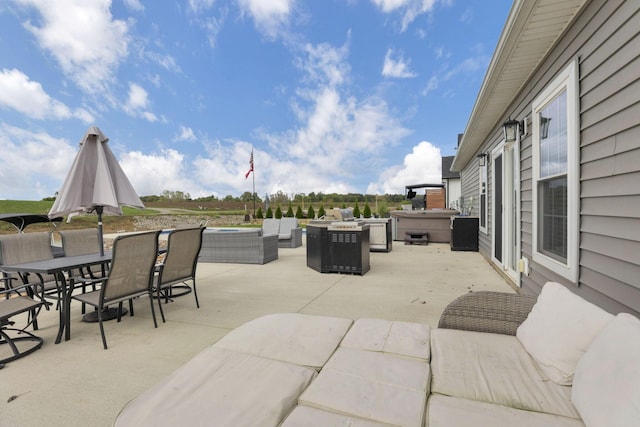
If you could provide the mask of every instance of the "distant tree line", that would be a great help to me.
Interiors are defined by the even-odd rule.
[[[284,205],[290,203],[298,204],[304,209],[305,204],[316,204],[321,203],[327,206],[339,206],[346,204],[386,201],[388,203],[400,203],[406,200],[404,194],[389,194],[381,195],[354,193],[343,194],[333,193],[312,192],[307,194],[303,193],[299,193],[287,194],[279,190],[276,194],[266,195],[262,199],[258,194],[254,194],[256,203],[264,203],[268,197],[270,204],[277,205]],[[222,198],[213,195],[192,199],[188,192],[164,190],[161,195],[149,195],[140,197],[143,202],[178,201],[213,202],[219,201],[230,202],[254,202],[254,195],[250,192],[245,192],[239,196],[226,195]]]

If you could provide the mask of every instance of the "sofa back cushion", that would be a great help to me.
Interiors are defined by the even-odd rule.
[[[602,330],[589,347],[577,365],[572,391],[572,400],[584,421],[588,427],[596,427],[603,426],[610,427],[638,425],[640,421],[640,320],[629,314],[621,313]]]
[[[279,234],[280,222],[280,220],[275,218],[265,218],[263,221],[262,228],[263,234],[266,235],[275,234],[275,235]]]
[[[574,294],[565,287],[555,282],[548,282],[543,288],[539,297],[530,314],[517,330],[516,336],[523,346],[538,364],[544,374],[552,381],[561,385],[571,385],[577,363],[595,337],[614,316]]]

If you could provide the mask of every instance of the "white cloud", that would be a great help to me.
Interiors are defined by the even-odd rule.
[[[382,75],[386,77],[397,78],[412,78],[418,76],[413,72],[409,68],[410,60],[405,60],[401,53],[395,61],[392,57],[393,53],[394,53],[392,49],[388,49],[385,56],[382,72]]]
[[[401,31],[404,32],[413,21],[420,15],[431,11],[433,8],[437,0],[370,0],[383,12],[389,14],[399,12],[402,14],[401,25]]]
[[[174,141],[195,141],[196,139],[194,132],[190,127],[180,126],[180,133],[174,137]]]
[[[429,183],[439,184],[442,182],[441,165],[441,153],[439,148],[428,142],[424,141],[413,147],[412,153],[406,155],[402,165],[394,166],[382,172],[378,181],[374,183],[370,183],[367,189],[367,193],[372,194],[402,194],[406,185]]]
[[[296,90],[297,98],[292,101],[292,108],[301,124],[297,128],[283,133],[261,135],[270,145],[272,152],[284,154],[280,159],[270,159],[268,180],[272,193],[279,190],[287,193],[297,191],[348,192],[357,190],[352,183],[358,175],[363,174],[380,161],[379,156],[399,143],[409,132],[391,113],[387,104],[383,99],[373,96],[360,99],[349,94],[345,84],[350,78],[350,67],[347,61],[348,43],[338,48],[325,44],[314,45],[308,44],[301,47],[296,64],[305,74],[302,80],[304,85]],[[296,176],[296,180],[291,180],[291,176]]]
[[[201,188],[194,180],[188,177],[193,176],[183,154],[173,149],[166,149],[157,153],[145,154],[137,150],[119,154],[120,164],[137,193],[142,196],[147,195],[160,195],[164,190],[175,191],[182,191],[188,193],[193,197],[198,197],[204,195],[197,189]]]
[[[108,87],[114,80],[114,75],[120,63],[128,55],[129,31],[129,24],[121,20],[114,20],[110,12],[111,0],[96,0],[92,1],[78,0],[16,0],[17,3],[35,8],[42,17],[36,23],[29,21],[24,23],[24,27],[34,35],[41,47],[53,56],[67,76],[77,84],[84,92],[93,94],[107,91]]]
[[[147,110],[149,104],[147,91],[136,83],[129,83],[128,99],[123,107],[125,112],[130,115],[136,117],[136,116],[141,117],[150,122],[154,122],[158,120],[157,116]]]
[[[58,182],[60,187],[77,153],[77,142],[73,144],[66,140],[52,137],[45,133],[23,129],[0,122],[0,144],[3,148],[3,152],[0,158],[0,193],[3,198],[21,200],[25,199],[25,195],[29,195],[29,199],[33,200],[35,195],[40,198],[52,196],[58,188],[51,190],[51,182]]]
[[[144,5],[139,1],[141,0],[124,0],[124,3],[126,6],[128,8],[135,11],[144,11]]]
[[[306,77],[303,81],[316,85],[323,85],[334,86],[342,84],[348,80],[349,74],[351,69],[347,61],[349,50],[348,42],[342,46],[337,48],[325,43],[314,45],[309,43],[302,46],[302,55],[297,58],[295,63],[298,68],[306,73]]]
[[[268,37],[275,38],[285,30],[289,22],[289,18],[292,12],[296,0],[271,0],[267,1],[261,0],[238,0],[238,4],[241,10],[242,14],[247,14],[252,17],[257,28]]]
[[[0,73],[0,104],[13,109],[32,118],[41,119],[65,119],[76,118],[81,120],[86,123],[94,121],[94,117],[89,112],[84,109],[80,108],[73,110],[63,103],[53,98],[47,94],[39,82],[31,81],[28,76],[16,69],[3,69]]]
[[[211,8],[214,4],[216,0],[188,0],[188,4],[190,9],[195,13]]]

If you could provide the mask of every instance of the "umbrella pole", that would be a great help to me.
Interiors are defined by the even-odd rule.
[[[103,206],[95,206],[95,210],[98,216],[98,225],[99,237],[98,237],[100,249],[100,255],[104,257],[103,230],[102,218],[103,210]],[[108,307],[103,309],[102,316],[102,320],[105,321],[112,320],[118,318],[119,309],[117,308]],[[88,313],[83,316],[83,321],[88,322],[98,322],[99,320],[97,314],[97,310],[92,312]],[[120,316],[121,316],[127,313],[127,309],[123,307],[120,311]]]
[[[103,206],[96,206],[95,208],[98,218],[98,239],[100,251],[100,255],[104,257],[104,251],[103,230],[102,216],[103,212]]]

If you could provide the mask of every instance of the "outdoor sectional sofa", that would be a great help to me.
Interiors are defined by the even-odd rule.
[[[202,244],[199,256],[199,262],[240,263],[264,264],[278,258],[278,239],[277,235],[263,235],[262,230],[258,229],[205,229],[202,236]]]
[[[614,316],[585,301],[557,283],[547,283],[536,303],[529,297],[488,292],[473,293],[455,300],[445,311],[436,330],[424,324],[371,319],[349,319],[299,314],[276,314],[258,318],[235,329],[147,391],[125,405],[115,422],[116,426],[194,425],[311,427],[328,426],[504,427],[551,426],[634,426],[640,419],[640,320],[626,313]],[[479,298],[488,302],[482,307],[476,306]],[[446,325],[465,329],[448,329]]]

